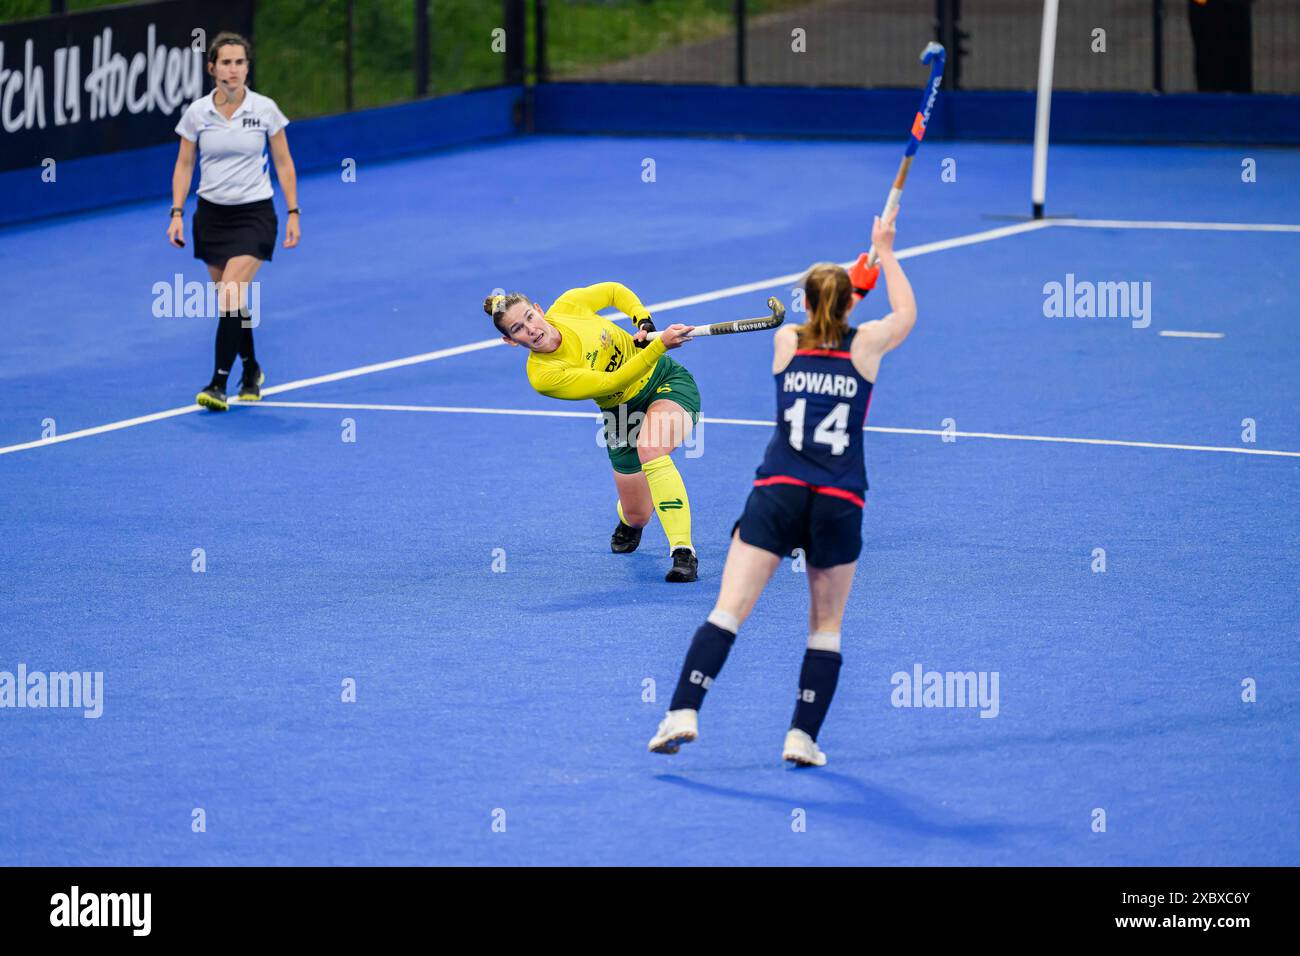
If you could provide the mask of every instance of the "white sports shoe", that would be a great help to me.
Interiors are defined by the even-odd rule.
[[[786,734],[783,752],[783,759],[800,766],[824,766],[827,762],[826,754],[822,752],[815,741],[804,731],[792,728]]]
[[[664,719],[660,722],[657,732],[648,745],[648,750],[655,753],[674,754],[678,752],[680,745],[696,740],[698,735],[698,712],[693,709],[668,710]]]

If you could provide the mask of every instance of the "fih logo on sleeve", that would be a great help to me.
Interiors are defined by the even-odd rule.
[[[130,927],[134,936],[149,936],[151,929],[151,893],[81,893],[78,885],[73,885],[69,893],[56,893],[51,898],[50,924],[55,927]]]

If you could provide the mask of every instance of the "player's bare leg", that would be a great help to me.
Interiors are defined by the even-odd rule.
[[[630,553],[636,550],[640,542],[643,528],[648,524],[654,513],[654,507],[645,473],[625,474],[614,471],[614,478],[618,494],[619,525],[615,530],[611,539],[611,550],[616,553]]]
[[[857,561],[828,568],[807,567],[807,576],[810,593],[810,608],[809,612],[810,634],[821,632],[839,633],[846,605],[853,583]]]
[[[739,538],[739,532],[734,532],[732,538],[724,569],[718,597],[715,603],[715,611],[734,617],[736,630],[747,619],[763,590],[782,560],[779,556],[763,549],[748,544]]]

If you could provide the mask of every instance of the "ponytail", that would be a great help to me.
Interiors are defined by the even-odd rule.
[[[849,332],[847,316],[851,306],[853,289],[847,273],[841,266],[824,261],[811,266],[803,282],[808,321],[797,328],[799,348],[838,347]]]

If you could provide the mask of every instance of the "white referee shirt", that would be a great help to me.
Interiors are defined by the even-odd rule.
[[[200,156],[200,181],[198,196],[210,202],[223,205],[244,204],[271,198],[273,192],[269,173],[268,138],[283,129],[289,122],[273,100],[246,87],[244,100],[228,121],[213,103],[216,88],[211,93],[192,102],[180,118],[175,131],[187,140],[197,143]]]

